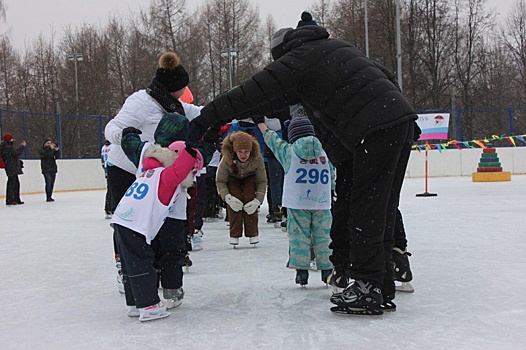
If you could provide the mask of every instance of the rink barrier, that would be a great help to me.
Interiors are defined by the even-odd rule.
[[[73,191],[102,190],[106,189],[106,182],[100,159],[77,159],[57,160],[58,168],[54,192]],[[467,176],[471,177],[473,172],[477,169],[481,156],[481,148],[475,149],[450,150],[441,153],[436,150],[428,150],[428,177],[462,177]],[[21,194],[27,194],[44,193],[44,179],[40,167],[40,160],[24,160],[24,174],[19,177],[21,184]],[[526,174],[526,147],[498,147],[499,160],[504,171],[508,171],[513,175]],[[406,178],[423,178],[425,174],[425,151],[412,150],[406,173]],[[0,197],[5,197],[6,179],[5,171],[0,171]]]

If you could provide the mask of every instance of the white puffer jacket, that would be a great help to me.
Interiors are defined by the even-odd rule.
[[[128,97],[120,110],[117,114],[105,127],[105,138],[118,147],[112,147],[108,155],[108,165],[116,166],[133,174],[136,172],[136,168],[130,160],[126,156],[120,146],[122,134],[122,130],[127,127],[133,127],[143,131],[140,136],[142,141],[147,141],[154,142],[154,132],[162,116],[167,113],[157,101],[147,94],[146,90],[139,90]],[[182,102],[186,117],[190,121],[199,116],[202,106],[198,106]]]

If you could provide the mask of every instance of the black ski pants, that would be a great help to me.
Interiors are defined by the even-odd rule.
[[[393,299],[395,290],[391,254],[394,243],[394,234],[395,216],[399,203],[400,194],[413,140],[413,131],[414,124],[412,120],[397,125],[389,129],[380,130],[369,135],[357,146],[352,151],[352,183],[348,205],[348,226],[350,234],[350,249],[351,275],[353,279],[367,280],[382,288],[383,295]],[[345,181],[339,175],[337,181]]]
[[[121,267],[123,275],[123,282],[125,293],[126,304],[130,306],[134,305],[138,308],[143,308],[157,303],[161,300],[158,295],[158,280],[157,271],[154,266],[155,256],[154,248],[146,243],[145,236],[121,225],[114,224],[115,239],[117,243],[120,255]]]

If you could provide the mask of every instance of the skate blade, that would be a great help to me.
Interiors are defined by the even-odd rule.
[[[183,301],[182,299],[180,300],[175,300],[169,299],[171,300],[164,300],[167,309],[172,309],[181,305]]]
[[[144,316],[139,318],[139,321],[143,322],[154,321],[152,320],[162,319],[167,317],[171,315],[171,312],[161,312],[163,313],[152,315],[151,315],[144,317]]]
[[[330,311],[335,314],[340,315],[345,315],[372,316],[379,316],[383,315],[383,311],[381,309],[365,308],[358,308],[344,307],[336,306],[330,308]]]
[[[415,291],[411,283],[409,282],[401,282],[401,284],[396,284],[395,290],[400,292],[413,293]]]

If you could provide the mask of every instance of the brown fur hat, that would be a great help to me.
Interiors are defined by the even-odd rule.
[[[222,143],[222,154],[225,160],[228,164],[232,165],[234,160],[237,159],[235,152],[243,149],[251,151],[250,158],[257,159],[261,157],[261,151],[260,146],[258,142],[254,137],[247,133],[242,131],[237,131],[226,136]]]
[[[234,152],[245,150],[252,151],[253,147],[253,142],[254,138],[250,135],[248,133],[241,131],[234,133],[230,135],[230,140],[232,143],[233,148]]]

